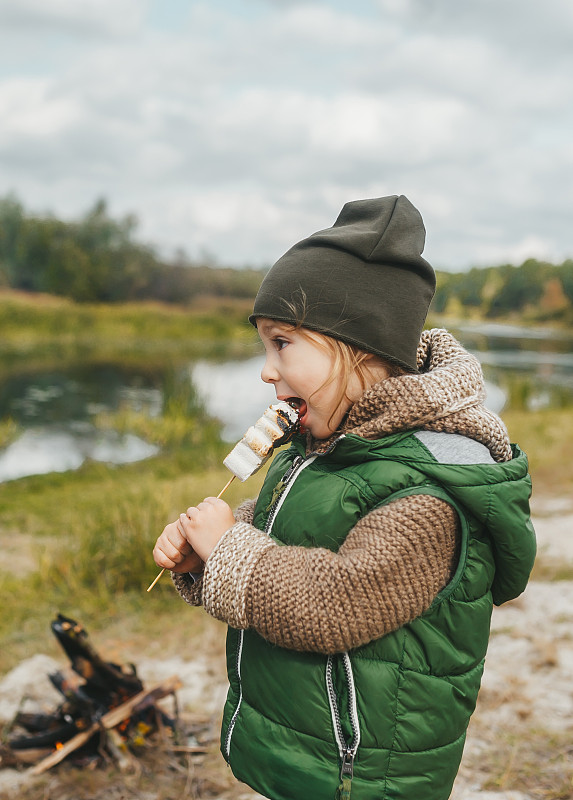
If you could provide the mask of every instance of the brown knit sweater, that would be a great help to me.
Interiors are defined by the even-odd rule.
[[[456,511],[444,501],[428,495],[413,495],[373,510],[355,525],[336,554],[326,549],[279,545],[266,534],[251,526],[255,501],[247,501],[235,512],[236,524],[224,535],[207,561],[203,578],[194,583],[187,575],[171,574],[177,589],[186,601],[193,605],[203,604],[207,612],[237,628],[254,628],[265,638],[288,649],[333,653],[359,646],[400,627],[423,613],[451,577],[457,563],[458,523]],[[417,356],[420,374],[390,378],[371,387],[350,410],[343,432],[376,439],[401,430],[422,429],[461,434],[485,444],[496,462],[512,458],[507,433],[500,419],[482,406],[485,393],[480,364],[447,331],[436,329],[423,332]],[[325,443],[309,442],[310,447],[321,450]]]

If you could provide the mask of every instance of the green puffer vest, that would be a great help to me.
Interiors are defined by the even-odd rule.
[[[334,800],[342,775],[353,800],[447,800],[460,762],[468,722],[475,706],[486,653],[492,606],[519,595],[526,585],[535,553],[535,536],[529,518],[530,483],[526,456],[515,446],[513,461],[499,464],[441,465],[410,431],[370,442],[353,435],[344,436],[328,454],[305,459],[302,437],[275,457],[256,505],[254,525],[268,531],[280,543],[337,550],[358,520],[376,507],[403,496],[421,493],[443,498],[455,507],[460,517],[462,537],[459,565],[451,583],[439,594],[428,611],[400,629],[348,653],[331,656],[291,651],[272,645],[253,631],[228,630],[227,653],[230,687],[223,719],[221,750],[237,777],[271,800]],[[274,489],[289,469],[291,473],[277,503],[268,511]]]

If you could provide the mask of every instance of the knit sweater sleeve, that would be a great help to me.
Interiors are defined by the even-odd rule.
[[[248,523],[239,522],[225,534],[207,561],[203,583],[203,604],[209,613],[236,628],[254,628],[266,639],[287,649],[331,653],[351,649],[391,632],[423,613],[453,575],[458,557],[458,517],[453,508],[443,500],[427,495],[415,495],[394,501],[371,512],[356,524],[337,553],[324,549],[281,545]]]

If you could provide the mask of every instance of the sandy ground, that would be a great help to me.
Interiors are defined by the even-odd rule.
[[[573,798],[573,584],[573,580],[547,581],[531,581],[523,596],[494,611],[490,646],[477,710],[470,726],[464,757],[451,800],[541,800],[547,798]],[[204,658],[190,660],[175,658],[138,661],[138,670],[146,684],[177,674],[185,685],[177,694],[181,708],[215,715],[223,703],[226,687],[219,664],[215,667]],[[536,501],[533,506],[534,522],[538,537],[540,564],[567,569],[573,576],[573,503],[572,499]],[[52,710],[60,698],[45,676],[62,664],[40,654],[23,662],[0,680],[0,721],[10,720],[24,695],[32,703]],[[0,773],[0,798],[16,798],[29,779],[26,772],[4,769]],[[532,748],[531,757],[537,760],[533,768],[536,774],[526,785],[526,790],[515,788],[515,773],[522,771],[525,758],[522,748],[524,743]],[[237,786],[236,800],[254,800],[260,796]],[[552,759],[552,746],[560,748],[559,759]],[[562,787],[569,781],[569,789],[549,790],[554,784]],[[543,741],[544,749],[537,753],[533,744]],[[560,772],[556,777],[549,774],[551,770]],[[38,800],[45,796],[39,789]]]

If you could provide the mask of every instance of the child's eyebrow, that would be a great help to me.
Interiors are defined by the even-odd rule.
[[[262,320],[257,324],[257,329],[265,335],[269,337],[276,334],[283,334],[286,332],[287,328],[279,323],[267,320]]]

